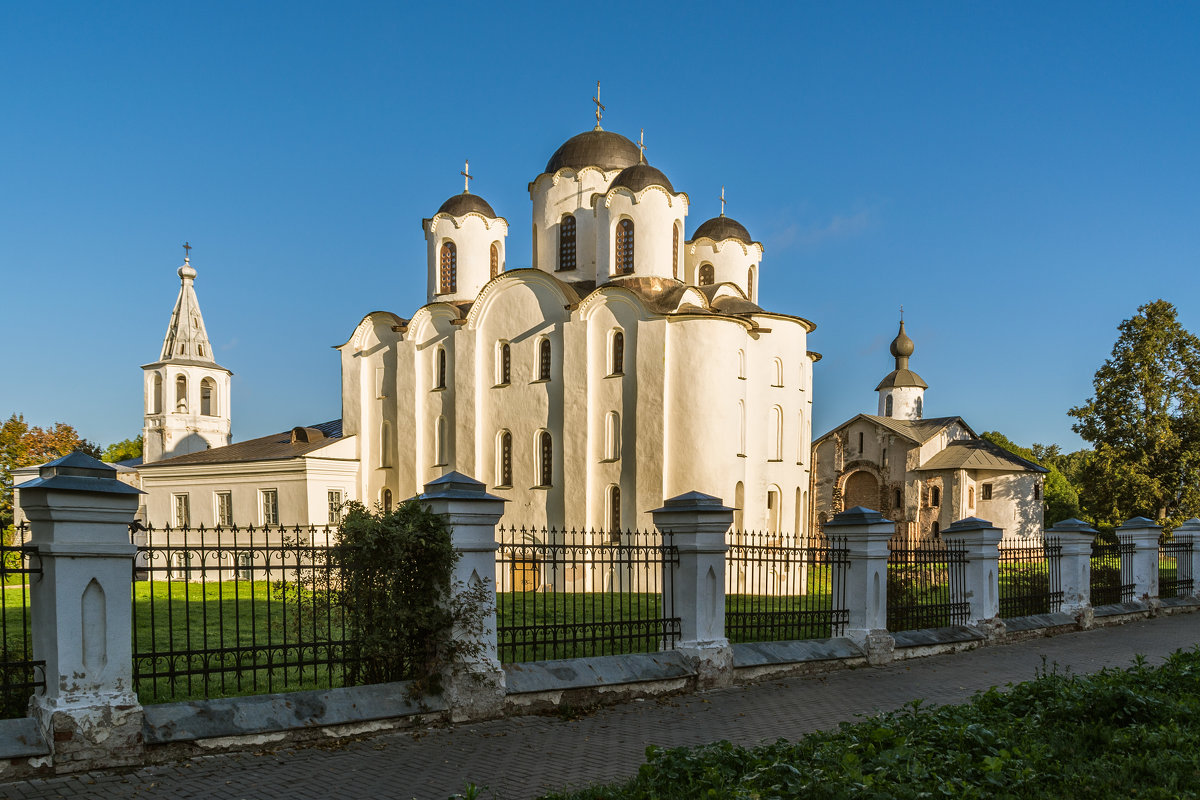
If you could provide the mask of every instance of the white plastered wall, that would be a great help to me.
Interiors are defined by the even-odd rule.
[[[533,217],[533,268],[548,272],[565,281],[593,281],[597,273],[597,218],[591,203],[592,195],[606,191],[619,170],[604,171],[596,167],[585,167],[577,172],[567,167],[553,174],[542,174],[530,184]],[[566,215],[574,215],[576,219],[576,270],[558,271],[560,223]]]
[[[610,190],[607,194],[596,198],[597,229],[600,237],[597,243],[597,268],[594,278],[598,285],[616,277],[616,264],[615,239],[617,226],[622,219],[631,219],[634,224],[634,276],[645,277],[675,278],[675,270],[672,260],[674,249],[672,232],[677,228],[682,231],[688,208],[687,196],[683,194],[672,194],[662,187],[650,186],[636,193],[622,187]]]
[[[491,245],[497,244],[499,251],[499,270],[503,272],[505,265],[505,238],[508,232],[508,222],[502,218],[490,218],[474,212],[458,217],[445,213],[437,213],[426,225],[428,278],[427,283],[427,302],[443,301],[454,302],[473,299],[491,278]],[[440,294],[440,258],[442,244],[451,240],[456,246],[457,264],[456,291]]]
[[[231,442],[231,373],[221,368],[166,362],[144,367],[144,464],[227,445]],[[212,381],[216,389],[216,402],[211,415],[201,415],[201,383],[206,379]],[[181,376],[186,380],[186,392],[181,405],[177,396],[177,380]],[[156,405],[155,376],[162,379],[161,408]]]
[[[714,283],[728,282],[737,285],[747,296],[750,301],[757,303],[761,290],[761,272],[760,267],[763,254],[762,246],[758,242],[748,246],[736,239],[728,239],[718,243],[706,237],[687,243],[686,249],[684,281],[694,285],[699,285],[699,269],[702,264],[712,264],[714,268]],[[753,292],[748,291],[748,274],[752,268],[756,279]]]

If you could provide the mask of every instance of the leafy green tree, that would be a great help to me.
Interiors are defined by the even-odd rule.
[[[1086,403],[1068,411],[1077,421],[1072,428],[1095,448],[1092,454],[1080,467],[1081,503],[1099,525],[1110,526],[1136,515],[1148,516],[1171,528],[1200,510],[1200,340],[1180,325],[1174,305],[1161,299],[1141,306],[1135,316],[1122,322],[1111,356],[1096,372],[1093,380],[1094,394]]]
[[[102,460],[109,463],[113,463],[141,457],[143,453],[143,435],[139,434],[135,439],[128,439],[110,444],[105,448]]]
[[[40,464],[57,458],[79,449],[98,459],[101,454],[99,448],[93,443],[80,437],[73,426],[58,422],[48,429],[28,425],[22,415],[15,413],[0,426],[0,529],[12,524],[14,515],[12,471],[17,468]]]
[[[1070,481],[1055,465],[1052,460],[1045,457],[1051,447],[1054,453],[1058,453],[1060,449],[1058,445],[1044,446],[1035,444],[1032,449],[1017,445],[1000,432],[988,431],[981,434],[982,438],[1005,449],[1012,453],[1046,468],[1050,471],[1045,477],[1043,485],[1044,523],[1047,528],[1060,521],[1078,516],[1080,512],[1078,493]]]

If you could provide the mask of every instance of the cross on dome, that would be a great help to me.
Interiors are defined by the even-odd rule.
[[[644,128],[641,128],[639,134],[638,146],[640,151],[640,161],[645,164],[645,153],[646,147],[644,143]]]
[[[602,112],[606,110],[604,105],[599,101],[600,89],[600,81],[597,79],[596,86],[596,94],[592,99],[596,106],[595,117],[596,115],[596,123],[595,130],[602,130],[601,123]]]
[[[185,251],[185,262],[189,262],[190,253],[190,249],[193,249],[188,242],[185,241],[184,245],[182,246]]]
[[[722,185],[721,190],[720,198],[721,208],[720,216],[723,217],[725,216],[725,208],[726,204],[725,193],[725,187]]]
[[[464,161],[464,170],[459,173],[464,176],[464,194],[469,194],[469,181],[475,177],[469,174],[469,159]]]

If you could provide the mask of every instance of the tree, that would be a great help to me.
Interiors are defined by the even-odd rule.
[[[143,453],[143,435],[139,434],[135,439],[128,439],[110,444],[105,448],[102,460],[109,463],[113,463],[141,457]]]
[[[1049,527],[1063,520],[1076,517],[1080,514],[1078,494],[1071,482],[1046,455],[1049,452],[1060,453],[1059,445],[1044,446],[1035,444],[1032,448],[1026,448],[1016,444],[999,432],[988,431],[981,434],[981,438],[999,446],[1018,456],[1048,469],[1043,485],[1044,525]]]
[[[1100,525],[1115,525],[1132,516],[1148,516],[1171,528],[1200,511],[1200,340],[1180,325],[1173,305],[1161,299],[1141,306],[1135,316],[1122,322],[1111,354],[1093,378],[1094,395],[1084,404],[1068,411],[1077,421],[1072,428],[1095,448],[1093,454],[1080,468],[1081,502]]]
[[[101,455],[99,448],[93,443],[81,438],[72,426],[59,422],[47,429],[28,426],[22,415],[15,413],[0,426],[0,529],[13,523],[13,494],[12,471],[17,468],[41,464],[68,454],[77,449],[97,458]]]

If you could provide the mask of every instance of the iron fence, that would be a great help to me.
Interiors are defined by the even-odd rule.
[[[499,543],[496,560],[498,654],[503,663],[534,661],[672,649],[680,634],[680,619],[675,613],[671,568],[678,565],[678,552],[669,534],[636,531],[610,532],[514,528],[497,528]]]
[[[134,534],[133,657],[135,684],[142,703],[329,687],[343,685],[351,651],[345,633],[345,610],[334,549],[336,527],[150,528]]]
[[[1009,618],[1061,611],[1063,597],[1061,586],[1061,544],[1056,536],[1022,543],[1002,544],[999,548],[998,582],[1000,614],[1001,618]]]
[[[3,592],[3,614],[0,618],[0,718],[25,717],[30,698],[33,694],[44,689],[45,661],[34,659],[32,651],[30,591],[33,582],[41,579],[42,571],[36,549],[24,543],[28,541],[28,525],[17,526],[13,542],[0,542],[0,586]]]
[[[1160,538],[1159,558],[1159,598],[1174,598],[1194,595],[1194,584],[1192,570],[1192,559],[1193,537],[1188,535],[1169,537],[1164,536]]]
[[[1134,585],[1132,578],[1132,559],[1134,551],[1134,543],[1128,540],[1119,540],[1115,542],[1102,541],[1098,536],[1093,542],[1090,563],[1090,589],[1091,605],[1099,606],[1133,601]]]
[[[849,618],[845,592],[845,576],[849,560],[844,540],[825,538],[819,547],[802,536],[753,532],[729,532],[726,560],[725,629],[728,639],[734,643],[825,638],[842,635]]]
[[[969,603],[965,599],[965,580],[966,548],[959,542],[933,538],[911,544],[897,541],[889,543],[887,590],[887,626],[889,631],[915,630],[965,624],[969,617]]]

